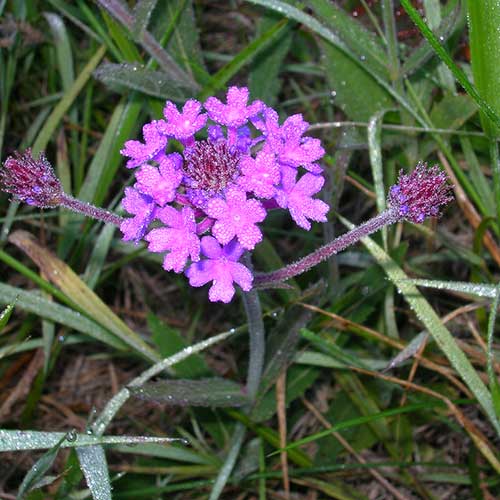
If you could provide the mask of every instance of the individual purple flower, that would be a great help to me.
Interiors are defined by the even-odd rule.
[[[253,192],[256,196],[267,199],[272,197],[276,192],[275,186],[280,182],[281,174],[280,169],[275,160],[275,155],[264,151],[260,151],[254,160],[251,156],[247,156],[241,161],[240,166],[242,175],[238,180],[238,184],[244,189],[249,192]]]
[[[54,207],[60,204],[62,196],[62,187],[51,166],[42,152],[37,160],[34,159],[29,148],[22,154],[16,153],[14,157],[8,157],[0,171],[0,184],[3,190],[11,194],[17,199],[26,203],[32,205],[42,208]]]
[[[321,200],[311,197],[320,191],[324,183],[324,178],[310,173],[306,173],[296,182],[297,173],[295,169],[290,168],[283,169],[282,178],[282,186],[277,192],[276,200],[282,208],[288,208],[290,214],[295,222],[301,227],[307,230],[311,229],[311,224],[308,219],[319,222],[327,222],[326,214],[330,206]]]
[[[232,188],[226,192],[225,199],[221,198],[214,198],[208,202],[206,213],[216,221],[211,232],[221,244],[228,244],[235,236],[244,248],[250,250],[254,248],[256,244],[262,240],[262,233],[256,223],[263,221],[266,216],[266,211],[260,202],[254,199],[248,199],[245,192],[237,188]]]
[[[303,119],[302,114],[297,114],[287,118],[281,127],[277,124],[277,113],[267,110],[265,117],[265,121],[260,124],[267,136],[266,148],[268,148],[276,154],[279,162],[287,166],[296,167],[302,166],[313,173],[320,173],[322,170],[320,166],[315,163],[325,154],[324,150],[319,139],[303,136],[310,124]]]
[[[158,131],[158,122],[156,120],[144,125],[143,130],[144,144],[139,141],[133,140],[126,141],[124,147],[120,152],[122,155],[130,158],[126,164],[126,168],[134,168],[143,164],[151,160],[155,160],[164,153],[164,149],[168,141],[168,137]]]
[[[421,223],[428,217],[434,217],[439,215],[441,207],[449,203],[453,198],[446,174],[436,166],[429,168],[425,163],[419,162],[415,169],[411,173],[406,174],[401,170],[399,176],[398,183],[390,188],[388,199],[388,203],[391,208],[396,209],[401,217],[415,223]]]
[[[157,216],[167,227],[153,229],[147,234],[145,238],[149,243],[148,250],[152,252],[163,252],[168,251],[164,258],[163,264],[163,268],[168,271],[172,270],[178,273],[182,272],[189,258],[195,262],[199,260],[200,246],[200,242],[196,232],[196,224],[194,212],[190,207],[184,207],[179,211],[172,207],[167,206],[162,209],[158,210]]]
[[[156,205],[151,197],[146,195],[142,194],[134,188],[129,187],[125,189],[125,197],[122,201],[122,207],[129,213],[134,215],[134,217],[123,220],[120,225],[120,230],[122,231],[124,240],[129,241],[133,240],[137,242],[142,239],[155,215],[156,209]]]
[[[212,285],[209,290],[209,299],[212,301],[221,301],[225,303],[229,303],[233,297],[235,292],[234,283],[236,283],[245,291],[249,291],[252,287],[252,283],[253,277],[249,269],[242,264],[238,262],[244,251],[243,247],[235,240],[222,247],[214,237],[206,236],[201,239],[201,252],[208,258],[192,264],[187,270],[186,274],[189,279],[191,286],[198,287],[202,286],[211,281]]]
[[[167,100],[163,113],[165,117],[166,121],[160,120],[158,123],[158,130],[163,134],[171,136],[180,141],[185,142],[189,142],[199,130],[205,126],[207,119],[207,114],[200,114],[201,108],[201,104],[196,100],[190,98],[184,105],[180,114],[175,104]]]
[[[151,196],[157,204],[163,207],[166,203],[174,200],[176,195],[177,190],[183,178],[183,172],[181,171],[182,157],[177,153],[164,156],[159,163],[159,167],[148,165],[142,166],[135,174],[137,181],[136,188],[142,193]]]
[[[250,117],[255,116],[263,107],[262,101],[255,101],[247,107],[249,92],[246,87],[239,88],[234,86],[229,88],[226,96],[227,104],[223,104],[220,100],[214,97],[209,97],[204,104],[205,108],[208,112],[210,118],[214,121],[226,126],[235,128],[244,125]]]

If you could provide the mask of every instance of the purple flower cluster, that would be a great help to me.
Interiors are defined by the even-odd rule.
[[[388,199],[388,203],[391,208],[396,209],[399,217],[410,221],[414,223],[422,223],[426,218],[439,216],[440,212],[440,208],[446,205],[454,199],[451,192],[451,187],[448,183],[448,177],[437,165],[429,168],[425,163],[419,162],[416,167],[411,173],[407,174],[401,171],[399,175],[398,183],[390,188]]]
[[[214,97],[209,97],[203,105],[195,99],[187,100],[180,112],[172,102],[166,102],[163,120],[154,120],[143,127],[144,142],[128,140],[120,153],[129,158],[126,167],[136,169],[134,186],[126,189],[122,206],[131,216],[120,225],[125,241],[146,239],[150,252],[165,252],[163,268],[179,273],[185,271],[191,285],[196,287],[212,282],[209,294],[210,301],[230,302],[235,292],[234,282],[246,291],[251,290],[253,277],[249,269],[238,262],[244,251],[253,249],[263,238],[259,225],[271,209],[286,208],[297,225],[309,231],[312,221],[325,222],[329,206],[315,197],[323,185],[322,169],[317,162],[324,154],[320,140],[303,136],[309,125],[299,113],[290,117],[280,125],[277,112],[260,101],[249,102],[248,88],[229,87],[225,103]],[[166,152],[173,149],[180,152]]]

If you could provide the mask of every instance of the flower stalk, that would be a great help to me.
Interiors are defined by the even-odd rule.
[[[348,232],[338,237],[301,259],[278,270],[268,273],[255,276],[253,284],[261,288],[274,285],[280,283],[303,273],[357,242],[362,238],[371,234],[377,231],[383,227],[394,223],[401,219],[397,209],[391,208],[380,214]]]

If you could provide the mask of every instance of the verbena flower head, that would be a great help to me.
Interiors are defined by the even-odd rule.
[[[14,157],[8,157],[0,171],[0,185],[3,190],[11,194],[18,200],[37,207],[44,208],[54,207],[60,204],[62,193],[62,187],[53,170],[43,153],[41,153],[38,160],[34,159],[29,148],[23,154],[16,152]]]
[[[440,209],[454,199],[451,192],[451,187],[448,183],[448,176],[438,166],[434,166],[429,169],[425,163],[419,162],[415,169],[409,175],[400,170],[398,183],[390,188],[388,199],[388,204],[393,208],[397,210],[399,216],[414,223],[421,223],[428,217],[435,217],[440,215]]]
[[[299,227],[309,230],[312,221],[325,222],[329,206],[315,197],[323,185],[322,168],[317,162],[325,154],[318,139],[303,136],[309,125],[300,114],[292,115],[280,125],[276,111],[257,100],[250,103],[248,88],[229,87],[225,104],[215,97],[209,97],[203,104],[193,99],[188,100],[180,110],[171,102],[166,102],[163,120],[155,120],[143,126],[144,142],[128,140],[120,153],[128,158],[127,168],[136,168],[134,187],[127,188],[122,205],[133,217],[126,219],[120,226],[125,240],[147,240],[149,251],[165,253],[163,268],[177,272],[186,272],[192,286],[200,286],[211,281],[209,300],[229,302],[235,293],[234,282],[245,291],[251,290],[253,274],[239,260],[244,252],[253,250],[263,237],[260,225],[271,209],[286,209]]]

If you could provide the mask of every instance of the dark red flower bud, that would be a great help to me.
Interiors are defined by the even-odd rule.
[[[29,148],[23,153],[16,152],[13,157],[8,157],[0,171],[0,189],[11,194],[17,199],[31,205],[43,208],[54,207],[59,205],[63,194],[61,185],[55,174],[51,165],[47,160],[42,152],[37,160],[34,159]]]
[[[415,169],[411,173],[406,174],[401,170],[399,176],[398,183],[390,188],[388,199],[388,203],[390,207],[397,210],[399,215],[402,219],[406,219],[414,223],[422,223],[427,217],[431,217],[439,216],[441,208],[453,200],[453,197],[446,173],[441,170],[438,166],[434,166],[429,169],[425,163],[419,162]]]

